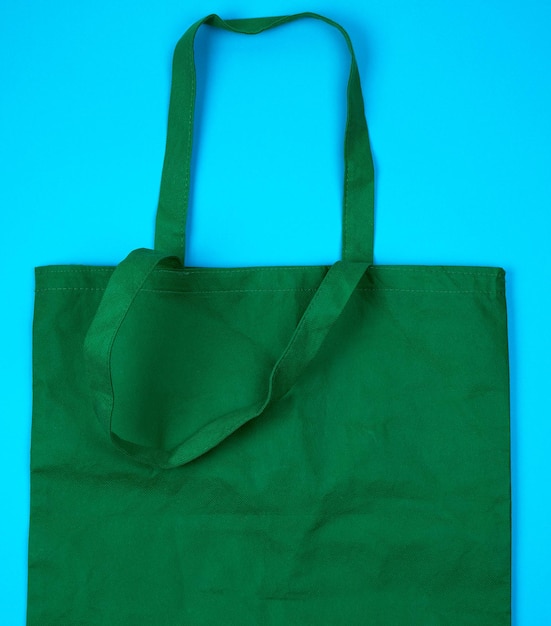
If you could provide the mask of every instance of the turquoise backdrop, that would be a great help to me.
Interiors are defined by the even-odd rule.
[[[316,11],[336,20],[350,32],[358,58],[375,160],[377,186],[375,262],[389,264],[501,265],[507,272],[512,391],[514,623],[523,626],[551,624],[551,507],[548,488],[551,477],[551,333],[550,326],[551,294],[551,114],[551,4],[541,0],[438,2],[323,0],[318,2],[230,0],[189,3],[166,0],[133,2],[4,0],[0,7],[0,270],[3,286],[0,329],[2,386],[0,422],[4,444],[0,462],[0,625],[24,625],[25,611],[31,393],[31,332],[34,266],[52,264],[116,264],[132,249],[151,245],[164,147],[172,49],[189,24],[212,11],[228,18]],[[349,60],[339,33],[321,23],[304,21],[253,38],[205,29],[197,37],[198,107],[194,161],[195,178],[187,260],[191,266],[231,266],[333,263],[339,256],[344,92]],[[245,178],[253,192],[241,193]],[[305,227],[316,216],[316,228]]]

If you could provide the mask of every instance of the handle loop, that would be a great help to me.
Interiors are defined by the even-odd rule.
[[[368,264],[340,261],[330,267],[301,318],[283,352],[273,367],[267,382],[263,398],[253,406],[238,408],[219,417],[202,428],[170,451],[139,445],[119,437],[113,430],[112,425],[115,397],[111,368],[111,356],[114,342],[120,328],[131,306],[150,274],[159,266],[182,267],[178,257],[167,257],[163,253],[148,249],[139,249],[134,251],[114,270],[86,337],[84,346],[88,375],[96,413],[104,429],[115,446],[141,462],[163,468],[177,467],[193,460],[211,449],[248,421],[261,415],[269,405],[281,398],[289,391],[307,365],[317,353],[329,331],[342,312],[360,279],[368,268]]]
[[[373,262],[374,204],[374,173],[359,73],[351,41],[346,31],[336,22],[317,14],[308,12],[289,16],[230,20],[223,20],[218,15],[212,14],[196,22],[183,36],[176,45],[173,60],[172,83],[169,110],[166,148],[162,174],[156,223],[155,248],[171,255],[185,258],[185,232],[190,193],[190,175],[196,84],[196,73],[194,57],[194,40],[199,27],[204,24],[239,33],[253,35],[298,19],[311,18],[323,21],[339,30],[345,39],[351,56],[351,61],[347,92],[347,116],[344,147],[343,233],[342,260]]]
[[[339,318],[362,276],[373,261],[373,168],[358,71],[350,39],[342,27],[328,19],[313,13],[303,13],[291,16],[224,21],[216,15],[211,15],[193,25],[178,43],[175,52],[166,149],[156,226],[155,250],[143,249],[135,250],[116,267],[110,278],[84,342],[84,354],[96,413],[100,422],[111,440],[118,448],[138,461],[162,468],[176,467],[192,461],[215,446],[248,421],[261,415],[274,402],[281,398],[291,389],[304,369],[317,353],[331,328]],[[185,228],[189,196],[191,152],[196,79],[193,51],[194,38],[198,29],[203,23],[245,34],[254,34],[306,16],[319,19],[337,28],[345,38],[352,57],[348,87],[348,109],[345,139],[345,173],[343,207],[343,259],[329,268],[279,358],[273,366],[262,396],[255,405],[235,408],[204,426],[170,450],[145,446],[126,440],[113,431],[113,416],[116,397],[111,370],[112,352],[116,337],[133,303],[149,276],[160,266],[183,268]]]

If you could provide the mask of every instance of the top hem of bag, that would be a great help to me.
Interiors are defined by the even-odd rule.
[[[142,291],[203,293],[238,292],[299,291],[308,292],[314,290],[332,265],[288,266],[213,267],[157,268],[142,287]],[[404,265],[375,265],[369,267],[358,286],[358,290],[403,292],[448,293],[482,293],[499,295],[505,293],[505,270],[498,267],[478,266]],[[35,267],[35,292],[77,290],[100,291],[105,288],[115,268],[111,266],[61,265]]]
[[[479,275],[506,274],[505,268],[499,266],[457,265],[399,264],[395,265],[387,264],[374,264],[369,267],[369,271],[400,271],[404,272],[413,271],[441,271],[447,273],[463,274],[467,275],[474,274]],[[236,266],[186,266],[182,269],[172,268],[155,268],[155,273],[194,273],[201,272],[210,273],[223,272],[231,273],[235,272],[274,271],[311,271],[327,270],[332,266],[329,264],[312,265]],[[113,272],[116,266],[100,265],[66,264],[35,266],[35,272],[40,274],[57,273],[72,273]]]

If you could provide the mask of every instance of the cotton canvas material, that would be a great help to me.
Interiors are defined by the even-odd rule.
[[[501,625],[510,623],[510,521],[509,398],[505,275],[501,267],[387,266],[373,265],[373,168],[357,67],[350,40],[340,25],[312,13],[293,16],[224,21],[213,14],[191,26],[175,49],[166,151],[156,225],[155,250],[137,249],[116,267],[74,266],[37,267],[33,346],[33,403],[28,608],[28,625],[90,624],[205,625]],[[195,94],[194,37],[202,23],[250,35],[304,16],[322,19],[342,31],[352,55],[344,152],[345,164],[342,259],[331,266],[219,268],[187,268],[184,249]]]

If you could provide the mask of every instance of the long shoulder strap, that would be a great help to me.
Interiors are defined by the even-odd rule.
[[[351,41],[346,31],[336,22],[312,12],[286,16],[232,20],[224,20],[216,15],[210,15],[196,22],[177,43],[174,54],[166,146],[156,223],[155,249],[184,259],[185,232],[190,193],[190,173],[196,88],[196,73],[194,57],[194,40],[199,27],[204,24],[239,33],[253,35],[295,20],[310,18],[321,20],[338,29],[345,39],[351,55],[351,61],[347,92],[347,116],[344,145],[343,231],[342,260],[373,262],[374,204],[374,178],[373,165],[358,68]]]

